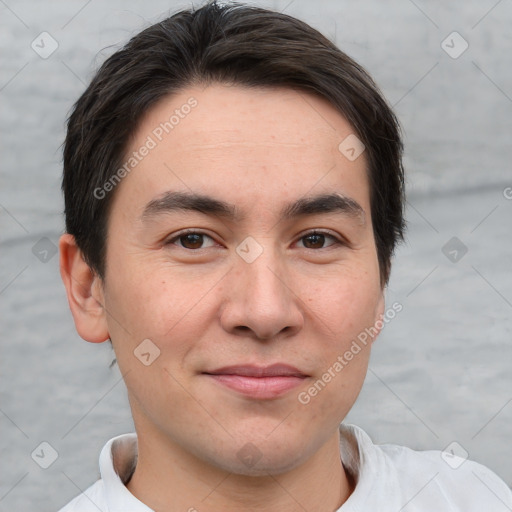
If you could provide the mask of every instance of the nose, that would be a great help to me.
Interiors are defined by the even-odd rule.
[[[273,339],[279,336],[292,336],[302,329],[304,322],[304,316],[299,295],[293,288],[289,274],[275,257],[267,257],[264,252],[257,260],[250,263],[241,260],[237,261],[236,267],[231,274],[231,281],[226,290],[226,296],[221,313],[221,324],[224,330],[232,334],[250,336],[256,339],[265,340]]]

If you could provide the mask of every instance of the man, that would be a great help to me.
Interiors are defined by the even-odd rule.
[[[230,511],[234,510],[327,511],[504,511],[512,508],[512,493],[489,469],[467,461],[455,471],[442,460],[440,452],[416,452],[397,446],[377,447],[359,427],[340,424],[358,397],[367,369],[371,346],[384,322],[384,294],[394,247],[404,234],[402,148],[397,121],[368,74],[314,29],[289,16],[247,6],[210,3],[199,9],[183,11],[145,30],[105,62],[75,106],[69,120],[64,153],[64,190],[67,233],[60,240],[61,271],[78,334],[91,343],[111,340],[127,389],[136,431],[110,440],[100,455],[101,479],[65,507],[63,511]]]

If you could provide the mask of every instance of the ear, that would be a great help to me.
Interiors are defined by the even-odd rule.
[[[63,234],[59,240],[60,262],[60,273],[65,286],[70,309],[73,316],[77,332],[84,340],[94,343],[105,342],[109,337],[106,314],[104,307],[103,283],[99,277],[84,260],[82,252],[78,247],[73,236],[69,234]]]

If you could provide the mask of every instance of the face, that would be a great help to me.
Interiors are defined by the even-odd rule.
[[[261,89],[212,85],[187,89],[160,102],[142,120],[126,154],[127,161],[134,152],[147,153],[118,184],[109,219],[106,272],[102,287],[105,320],[128,391],[136,428],[141,435],[228,471],[241,474],[281,473],[300,465],[336,436],[338,426],[355,401],[365,377],[371,344],[361,345],[349,362],[344,355],[360,333],[374,324],[384,310],[377,255],[373,234],[365,154],[351,162],[337,147],[354,130],[327,102],[310,95],[283,89]],[[171,130],[165,123],[178,108]]]

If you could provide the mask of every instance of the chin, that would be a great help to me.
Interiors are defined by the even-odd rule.
[[[293,436],[285,438],[278,436],[263,441],[260,437],[251,441],[249,436],[244,436],[244,440],[238,439],[232,439],[230,445],[224,445],[214,453],[202,454],[202,458],[212,465],[224,471],[240,476],[263,477],[271,475],[279,475],[290,471],[304,463],[314,451],[314,447],[307,446],[304,439],[294,442]],[[234,450],[234,446],[239,447]]]
[[[229,457],[229,461],[225,459],[221,462],[218,458],[215,462],[218,467],[235,475],[253,477],[261,477],[276,476],[291,471],[303,462],[297,453],[287,454],[282,454],[279,456],[272,455],[268,457],[262,454],[256,455],[254,459],[250,461],[244,460],[240,460],[240,451]]]

